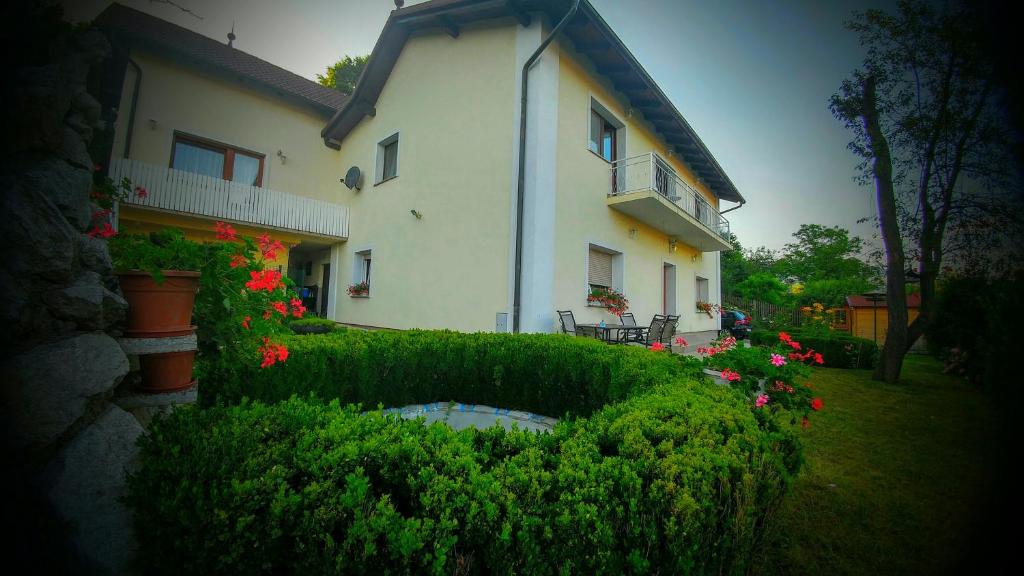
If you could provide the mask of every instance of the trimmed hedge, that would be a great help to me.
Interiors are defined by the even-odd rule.
[[[287,337],[279,340],[291,350],[288,360],[269,369],[260,369],[258,361],[211,368],[200,389],[202,405],[238,403],[243,397],[276,403],[295,395],[305,397],[311,394],[322,400],[391,407],[436,400],[454,400],[474,404],[487,404],[557,417],[564,414],[587,415],[605,405],[625,399],[632,392],[681,376],[700,378],[700,363],[690,358],[667,354],[653,354],[640,347],[610,346],[595,340],[561,335],[462,333],[447,331],[348,331],[315,337]]]
[[[298,335],[324,334],[336,331],[344,331],[348,329],[331,320],[324,318],[311,317],[293,320],[287,324],[291,331]]]
[[[288,362],[266,370],[242,368],[218,384],[213,408],[182,408],[157,421],[141,442],[140,469],[130,477],[128,501],[135,511],[140,563],[146,573],[304,574],[309,573],[555,574],[578,573],[744,573],[767,520],[778,506],[800,465],[800,450],[792,429],[781,429],[742,394],[698,379],[699,363],[673,355],[562,336],[350,331],[320,336],[292,337]],[[428,426],[345,403],[394,405],[448,399],[523,409],[551,415],[570,414],[550,434],[493,428],[456,431],[441,423]],[[241,401],[228,405],[244,393],[270,403]]]
[[[804,333],[798,330],[792,330],[787,332],[806,349],[811,348],[823,355],[824,366],[838,368],[853,368],[870,369],[874,367],[878,354],[878,346],[872,341],[840,332],[832,332],[826,335]],[[764,331],[758,330],[751,333],[751,344],[757,346],[775,344],[778,340],[778,331]]]

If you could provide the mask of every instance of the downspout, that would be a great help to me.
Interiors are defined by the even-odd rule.
[[[130,152],[138,99],[140,90],[142,77],[143,73],[141,68],[133,59],[129,57],[127,62],[135,69],[136,75],[133,90],[132,102],[129,115],[123,155],[123,159],[128,159]]]
[[[574,0],[573,5],[556,26],[547,36],[524,64],[522,69],[521,80],[521,101],[518,164],[516,239],[515,270],[513,308],[513,332],[518,334],[520,325],[520,316],[521,298],[523,231],[525,169],[528,86],[529,70],[549,44],[576,13],[582,0]]]

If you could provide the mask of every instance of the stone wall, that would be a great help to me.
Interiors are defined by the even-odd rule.
[[[105,242],[85,235],[91,218],[90,195],[94,165],[87,148],[100,124],[100,105],[87,88],[89,77],[110,53],[108,41],[98,32],[77,30],[45,20],[45,14],[18,6],[27,12],[16,23],[32,31],[45,30],[49,37],[30,37],[6,54],[17,58],[3,89],[4,154],[0,163],[0,210],[4,217],[0,275],[3,359],[1,404],[4,428],[5,525],[15,534],[6,539],[8,564],[33,566],[32,572],[125,573],[133,553],[130,514],[119,500],[124,491],[126,473],[134,464],[137,438],[144,428],[133,415],[111,402],[129,369],[129,361],[114,336],[127,307],[118,290]]]

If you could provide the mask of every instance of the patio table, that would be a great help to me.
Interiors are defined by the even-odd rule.
[[[630,332],[636,332],[641,334],[648,326],[630,326],[612,323],[602,326],[598,323],[584,323],[582,324],[576,324],[578,332],[580,328],[592,330],[596,338],[608,343],[622,343],[631,340],[630,336]],[[624,341],[621,336],[621,332],[625,332],[626,338]],[[612,339],[611,334],[614,329],[616,336]]]

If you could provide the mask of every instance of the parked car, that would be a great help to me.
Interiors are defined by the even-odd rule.
[[[738,310],[730,310],[724,309],[721,314],[722,325],[722,332],[726,331],[738,340],[742,340],[748,337],[751,332],[751,324],[750,317]]]

